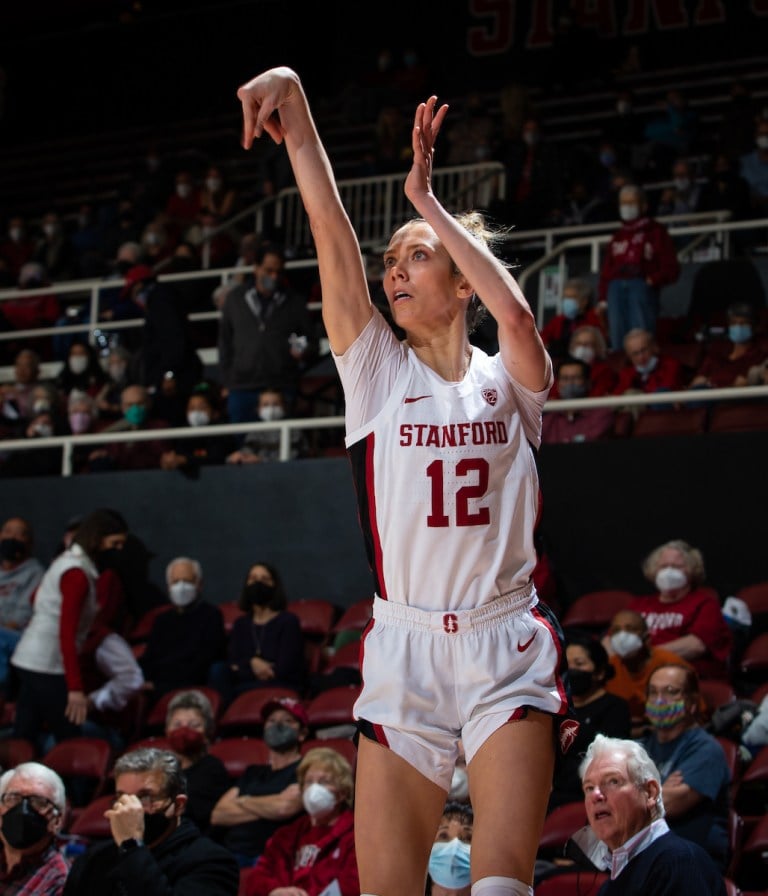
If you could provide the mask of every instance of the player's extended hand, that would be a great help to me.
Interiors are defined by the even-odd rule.
[[[431,188],[431,176],[433,168],[434,154],[434,146],[441,127],[448,110],[448,105],[444,104],[435,112],[437,97],[433,95],[425,103],[421,103],[416,109],[412,133],[413,163],[405,183],[405,191],[409,198],[421,192],[429,192]]]
[[[279,109],[299,95],[301,90],[298,77],[292,70],[286,67],[279,67],[265,71],[237,89],[237,96],[242,105],[243,117],[243,129],[242,144],[245,149],[251,148],[254,139],[261,137],[265,130],[277,144],[282,143],[284,132],[279,116]]]

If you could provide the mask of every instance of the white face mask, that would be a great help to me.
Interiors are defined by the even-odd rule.
[[[756,143],[759,149],[764,150],[768,150],[768,135],[761,135],[756,138]]]
[[[687,178],[682,177],[680,178],[675,178],[674,183],[675,189],[679,192],[687,192],[691,185],[691,181]]]
[[[611,646],[613,650],[619,657],[624,658],[633,654],[642,648],[643,642],[639,635],[633,632],[625,631],[621,631],[614,633],[611,637]]]
[[[187,413],[187,421],[190,427],[206,426],[210,421],[210,416],[205,410],[194,410]]]
[[[88,358],[81,355],[73,355],[68,360],[68,366],[72,373],[77,375],[85,372],[88,366]]]
[[[260,408],[259,415],[260,419],[264,422],[272,422],[281,420],[284,416],[284,411],[282,407],[278,405],[268,405]]]
[[[656,587],[661,591],[671,591],[682,587],[686,585],[688,580],[685,572],[675,567],[662,567],[656,574],[655,581]]]
[[[34,414],[39,414],[46,413],[51,411],[51,405],[49,401],[45,399],[39,399],[34,401],[32,409]]]
[[[449,794],[449,798],[453,800],[465,801],[469,796],[468,778],[466,770],[460,767],[455,767],[453,774]]]
[[[221,180],[217,178],[208,178],[206,182],[207,189],[211,192],[216,192],[221,188],[222,184]]]
[[[108,368],[110,377],[116,382],[120,382],[124,379],[126,372],[126,364],[122,363],[111,363]]]
[[[319,783],[312,783],[305,788],[302,795],[302,800],[305,810],[311,815],[316,816],[325,814],[334,808],[337,802],[337,798],[331,790]]]
[[[40,423],[34,427],[33,431],[36,435],[40,437],[45,438],[53,436],[53,427],[49,424],[44,423]]]
[[[56,225],[52,224],[46,224],[43,226],[43,230],[46,236],[50,239],[55,235],[57,230]]]
[[[185,607],[192,603],[196,597],[198,592],[197,587],[194,583],[183,581],[177,581],[170,585],[169,591],[171,602],[178,607]]]
[[[576,345],[570,352],[571,356],[588,364],[592,363],[595,357],[595,350],[593,347],[586,345]]]
[[[176,191],[178,196],[183,199],[189,197],[191,193],[191,186],[187,184],[177,184]]]
[[[621,219],[626,222],[630,222],[636,220],[639,215],[639,206],[635,204],[621,204],[619,210]]]

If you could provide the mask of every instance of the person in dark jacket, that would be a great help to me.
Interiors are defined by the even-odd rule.
[[[184,776],[178,758],[169,751],[152,748],[139,748],[120,757],[115,764],[115,803],[105,814],[110,824],[112,839],[92,846],[73,863],[64,891],[65,896],[125,896],[131,894],[154,896],[182,893],[186,896],[237,896],[239,873],[235,858],[224,848],[202,835],[194,823],[183,817],[187,801]]]

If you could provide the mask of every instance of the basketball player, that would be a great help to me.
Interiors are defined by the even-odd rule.
[[[448,109],[432,97],[416,109],[412,138],[414,157],[404,191],[420,217],[396,230],[384,255],[384,288],[395,323],[407,333],[402,343],[370,300],[363,259],[297,74],[288,68],[275,68],[258,76],[237,91],[243,107],[245,149],[265,132],[286,147],[314,236],[321,278],[323,319],[345,392],[347,444],[355,476],[360,516],[377,591],[373,617],[363,640],[363,689],[355,708],[360,730],[355,809],[356,847],[362,892],[379,896],[422,896],[430,851],[451,783],[460,737],[465,751],[475,823],[471,860],[472,896],[530,895],[534,861],[551,785],[554,757],[553,718],[561,740],[569,740],[568,700],[559,672],[564,652],[557,624],[538,602],[530,577],[535,563],[533,536],[538,487],[532,447],[540,442],[541,410],[552,383],[552,365],[539,336],[533,314],[513,277],[485,243],[490,233],[477,213],[454,218],[438,201],[430,188],[434,143]],[[470,344],[467,333],[485,304],[497,321],[500,353],[492,358]]]

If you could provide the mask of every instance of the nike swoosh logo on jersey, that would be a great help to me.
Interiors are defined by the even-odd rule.
[[[536,636],[537,632],[534,632],[528,641],[523,644],[518,642],[517,648],[519,652],[525,652],[531,645]]]
[[[411,403],[419,401],[433,396],[429,395],[421,395],[414,397],[407,397],[404,399],[404,403]]]

